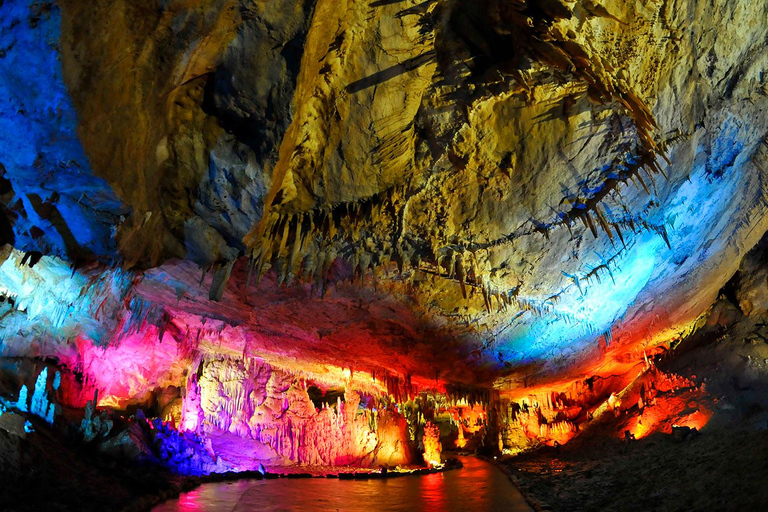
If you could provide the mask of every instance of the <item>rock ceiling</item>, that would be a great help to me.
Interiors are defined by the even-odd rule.
[[[620,360],[679,334],[710,305],[746,253],[768,229],[766,201],[768,110],[768,5],[744,0],[638,0],[634,2],[546,0],[204,1],[17,2],[0,3],[0,193],[3,237],[40,268],[57,276],[49,291],[64,308],[72,307],[94,283],[136,317],[126,293],[161,308],[178,341],[210,321],[216,325],[204,341],[233,352],[251,350],[290,359],[375,371],[382,368],[426,379],[483,383],[498,375],[558,374],[603,359]],[[35,326],[38,335],[66,339],[86,335],[96,343],[116,326],[97,324],[91,330],[50,319]],[[1,284],[7,296],[21,297],[29,293],[8,269]],[[14,326],[5,333],[5,354],[19,350]],[[6,264],[19,265],[17,254],[5,251]]]

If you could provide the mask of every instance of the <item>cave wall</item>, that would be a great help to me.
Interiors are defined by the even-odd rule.
[[[405,290],[395,278],[386,280],[394,294],[409,294],[430,316],[449,317],[453,333],[474,332],[486,338],[475,357],[496,359],[500,367],[536,363],[555,371],[575,362],[600,358],[599,344],[617,343],[620,354],[693,321],[711,302],[744,253],[764,230],[764,121],[753,105],[765,104],[762,46],[766,36],[749,3],[698,4],[647,2],[630,7],[521,3],[515,7],[487,1],[477,8],[463,2],[429,3],[413,7],[378,3],[359,26],[351,12],[317,15],[317,37],[331,38],[324,24],[332,19],[338,45],[319,44],[322,58],[303,60],[297,87],[294,120],[284,139],[267,203],[270,210],[247,238],[259,269],[271,264],[287,280],[292,273],[317,278],[333,258],[349,259],[355,272],[385,271],[390,260],[404,267],[418,286]],[[379,102],[398,104],[396,129],[413,118],[415,149],[402,148],[396,137],[360,148],[340,136],[351,126],[369,126],[363,133],[379,133],[369,118]],[[419,26],[421,36],[397,65],[389,66],[387,44],[408,37],[411,22]],[[387,28],[393,15],[402,26],[397,37],[365,40],[373,48],[367,53],[352,41]],[[384,159],[374,179],[365,161],[372,149]],[[423,98],[415,115],[408,101],[396,100],[407,89]],[[711,30],[710,12],[725,12],[718,30]],[[313,25],[308,34],[307,51],[314,48]],[[411,161],[385,160],[393,154]],[[374,72],[369,56],[378,55]]]
[[[296,463],[323,466],[394,466],[409,464],[414,458],[408,438],[406,421],[394,407],[379,406],[377,399],[372,406],[365,404],[361,407],[361,394],[350,388],[335,403],[324,402],[320,409],[311,401],[306,388],[312,384],[290,373],[253,359],[246,361],[221,359],[201,361],[198,373],[189,377],[183,407],[182,430],[199,430],[214,438],[214,450],[222,432],[258,442],[271,448],[272,455],[260,454],[258,461],[282,458]],[[364,396],[367,401],[374,399]]]
[[[743,281],[736,293],[743,313],[757,317],[764,311],[762,260],[742,258],[768,230],[765,195],[768,91],[766,5],[747,1],[638,0],[633,2],[460,0],[387,2],[285,1],[93,2],[12,0],[0,4],[0,234],[1,356],[53,362],[82,377],[82,390],[99,389],[101,405],[121,409],[154,400],[159,389],[185,388],[200,361],[232,356],[343,382],[356,379],[355,388],[406,397],[418,388],[443,390],[446,383],[494,385],[509,401],[548,404],[544,412],[507,415],[518,437],[569,437],[574,430],[570,399],[587,411],[625,388],[650,359],[690,332],[741,264]],[[293,442],[266,440],[273,451],[296,460],[374,459],[352,414],[323,412],[304,423],[337,427],[334,440],[357,450],[346,454],[323,451],[297,455]],[[240,438],[263,439],[222,404],[252,403],[231,390],[214,393],[201,420]],[[608,380],[601,392],[563,400],[551,397],[583,385],[585,376]]]
[[[54,254],[75,262],[94,254],[126,265],[155,266],[175,256],[214,270],[209,296],[220,300],[237,256],[252,255],[257,277],[271,268],[282,285],[297,276],[325,291],[329,281],[376,277],[387,294],[414,311],[419,323],[436,325],[474,365],[552,373],[599,360],[611,345],[617,357],[686,327],[710,304],[744,253],[764,233],[765,121],[759,113],[766,101],[761,6],[746,2],[639,2],[629,5],[555,2],[509,4],[488,0],[481,3],[451,2],[350,4],[345,10],[333,2],[225,2],[98,4],[9,2],[4,5],[6,120],[29,128],[25,137],[8,137],[3,155],[28,154],[25,161],[3,157],[6,179],[5,209],[18,249]],[[57,91],[55,107],[48,108],[44,91]],[[50,184],[36,178],[44,168],[65,169],[47,174]],[[25,154],[14,150],[16,139],[30,142]],[[20,64],[27,53],[37,68]],[[97,35],[90,26],[110,27]]]
[[[90,258],[106,260],[114,256],[117,246],[113,230],[130,211],[129,207],[120,201],[106,182],[95,174],[77,132],[78,121],[75,105],[64,84],[59,49],[61,30],[58,8],[52,4],[14,1],[2,3],[0,15],[0,172],[2,206],[2,243],[9,243],[21,250],[64,257],[73,261]]]

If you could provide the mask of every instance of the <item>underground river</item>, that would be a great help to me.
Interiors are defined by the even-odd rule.
[[[436,512],[459,511],[488,511],[527,512],[532,510],[506,476],[494,465],[473,457],[458,457],[465,466],[461,469],[426,475],[367,480],[345,480],[320,478],[300,479],[245,480],[204,484],[200,487],[154,508],[153,512],[190,511],[336,511],[424,511]]]

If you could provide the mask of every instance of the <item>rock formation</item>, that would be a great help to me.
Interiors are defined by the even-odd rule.
[[[401,465],[412,461],[427,417],[464,442],[476,435],[512,453],[541,443],[562,445],[610,412],[658,411],[657,419],[623,424],[636,437],[684,416],[699,426],[713,415],[701,383],[657,366],[680,342],[708,329],[764,317],[768,308],[764,268],[768,169],[768,24],[768,4],[743,0],[456,0],[350,1],[328,0],[53,1],[7,0],[0,3],[0,277],[0,378],[14,392],[32,387],[42,361],[59,371],[52,402],[81,411],[96,391],[99,406],[123,413],[141,407],[162,420],[180,447],[203,453],[195,468],[223,469],[216,456],[231,451],[230,468],[255,469],[262,460],[324,465]],[[343,399],[315,404],[307,389],[343,390]],[[461,427],[461,415],[478,404],[484,411],[477,429]],[[233,441],[251,449],[253,465],[234,456]],[[683,395],[697,403],[696,411],[678,408]],[[140,437],[135,428],[122,435],[126,443]],[[148,454],[150,442],[127,451]]]

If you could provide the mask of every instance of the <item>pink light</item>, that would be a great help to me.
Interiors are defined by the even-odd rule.
[[[184,371],[184,358],[179,352],[179,345],[170,334],[165,333],[161,343],[157,342],[159,331],[153,326],[147,326],[144,330],[114,341],[106,348],[95,347],[90,339],[79,338],[77,342],[82,361],[83,372],[91,385],[99,390],[99,407],[124,408],[132,402],[144,401],[154,389],[180,381]]]

